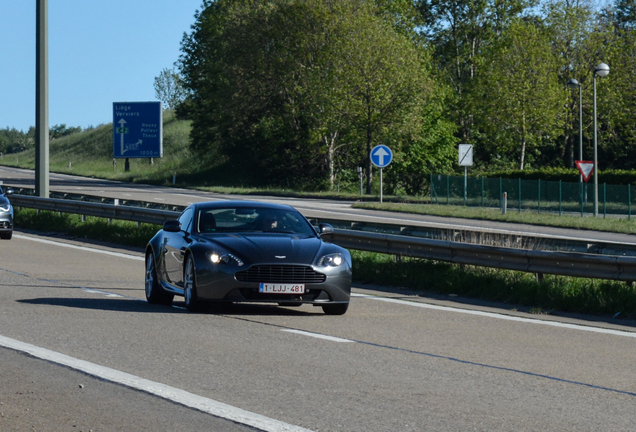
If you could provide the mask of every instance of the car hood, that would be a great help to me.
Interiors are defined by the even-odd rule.
[[[300,237],[292,235],[252,234],[229,234],[225,235],[206,236],[205,241],[210,243],[210,248],[214,249],[213,243],[219,245],[222,249],[235,255],[243,260],[248,264],[261,263],[293,263],[312,264],[323,243],[321,239],[314,237]]]

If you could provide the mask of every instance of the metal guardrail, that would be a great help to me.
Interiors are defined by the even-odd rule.
[[[404,256],[535,273],[628,281],[636,281],[636,257],[585,253],[521,249],[473,244],[453,241],[414,237],[410,235],[401,235],[336,228],[333,233],[324,237],[346,248]],[[162,224],[165,220],[174,219],[179,215],[179,211],[155,209],[100,203],[47,198],[19,195],[13,195],[9,198],[14,206],[114,219],[120,219],[148,223]]]
[[[101,203],[37,197],[14,194],[10,196],[10,201],[14,207],[23,207],[65,213],[69,213],[113,219],[127,220],[145,223],[163,224],[165,220],[174,219],[181,213],[176,211],[156,209]]]
[[[563,252],[517,249],[411,237],[405,236],[336,229],[329,239],[345,248],[456,263],[544,274],[627,281],[636,281],[636,257],[618,256]]]

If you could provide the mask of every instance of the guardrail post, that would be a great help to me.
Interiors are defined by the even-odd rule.
[[[507,192],[503,192],[501,202],[502,213],[504,216],[507,212]]]

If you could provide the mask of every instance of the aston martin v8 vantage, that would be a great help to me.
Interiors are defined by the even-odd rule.
[[[182,296],[188,310],[197,311],[209,303],[273,303],[285,306],[298,306],[305,304],[320,306],[327,315],[341,315],[347,312],[350,300],[352,271],[351,256],[346,249],[325,241],[321,236],[334,230],[329,224],[321,224],[317,229],[297,210],[289,206],[248,201],[218,201],[192,204],[185,209],[177,220],[166,221],[161,229],[149,242],[146,251],[145,293],[148,303],[171,304],[175,295]]]

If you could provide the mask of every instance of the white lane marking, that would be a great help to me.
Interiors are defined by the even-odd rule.
[[[82,287],[81,290],[87,293],[104,295],[106,297],[125,298],[125,296],[118,294],[112,293],[105,291],[87,288]],[[130,298],[135,300],[139,300],[140,299],[129,297]]]
[[[551,321],[519,317],[495,313],[465,309],[455,308],[448,306],[443,306],[404,300],[352,293],[352,297],[356,297],[410,306],[449,312],[453,312],[486,317],[490,318],[534,324],[544,325],[590,332],[627,337],[636,338],[636,332],[625,331],[595,327]]]
[[[35,357],[71,368],[102,379],[148,393],[162,398],[212,415],[255,428],[262,431],[273,432],[311,432],[310,430],[273,419],[207,398],[190,393],[186,391],[163,384],[145,379],[110,368],[75,358],[53,351],[6,337],[0,335],[0,346],[29,354]]]
[[[336,342],[354,342],[354,341],[346,339],[331,336],[315,333],[298,330],[290,329],[281,329],[281,331],[298,334],[302,335],[331,341]]]
[[[127,258],[140,261],[145,261],[144,257],[142,257],[126,254],[115,252],[92,248],[73,245],[65,243],[57,242],[49,240],[27,236],[21,235],[17,235],[14,233],[13,237],[21,239],[27,240],[64,247],[85,251],[95,252],[118,257]]]

